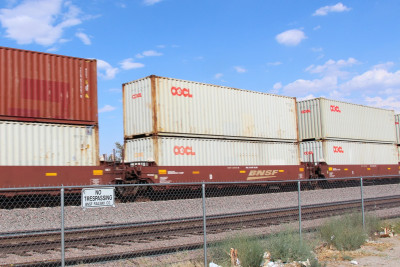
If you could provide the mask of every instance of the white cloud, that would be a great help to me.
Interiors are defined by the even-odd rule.
[[[321,29],[321,26],[319,24],[317,27],[316,25],[313,29],[313,30],[317,30]]]
[[[325,6],[318,9],[313,13],[313,16],[326,16],[328,13],[333,12],[342,12],[349,11],[352,9],[348,7],[347,7],[340,2],[335,5],[329,6]]]
[[[65,29],[79,24],[83,21],[79,17],[81,12],[79,8],[73,5],[70,1],[56,0],[37,0],[35,1],[24,1],[20,4],[12,8],[8,8],[0,9],[0,20],[2,27],[6,29],[6,37],[14,40],[19,44],[27,44],[36,43],[40,45],[49,46],[54,44],[60,40]]]
[[[291,30],[286,31],[279,34],[276,37],[277,42],[284,45],[289,46],[294,46],[298,45],[301,41],[307,38],[302,30],[295,29],[291,29]]]
[[[324,92],[328,92],[332,90],[337,88],[337,78],[332,76],[328,76],[321,79],[308,80],[300,79],[299,79],[283,87],[284,96],[285,95],[296,96],[301,95],[308,94],[312,92],[315,93]]]
[[[144,64],[136,62],[133,62],[133,58],[128,58],[124,60],[120,63],[122,69],[127,70],[141,68],[145,66]]]
[[[107,62],[99,59],[97,60],[97,64],[98,72],[99,76],[105,79],[113,79],[118,72],[119,71],[118,68],[114,68]]]
[[[400,70],[393,73],[385,69],[380,69],[374,68],[374,69],[367,71],[360,75],[354,77],[350,80],[342,85],[341,88],[349,91],[358,90],[362,91],[367,90],[373,90],[398,89],[400,88]]]
[[[145,51],[136,55],[137,58],[149,57],[154,56],[162,56],[163,54],[159,52],[152,50],[149,50]]]
[[[389,97],[385,99],[384,99],[380,97],[367,97],[369,96],[365,97],[365,101],[372,106],[381,108],[385,108],[389,107],[399,109],[400,107],[400,101],[394,97]]]
[[[85,45],[91,45],[91,41],[87,34],[80,32],[79,32],[75,34]]]
[[[323,48],[319,47],[315,47],[311,48],[311,51],[314,52],[322,52],[323,50]]]
[[[219,73],[215,74],[214,78],[215,76],[215,79],[219,79],[222,78],[223,74],[222,73]]]
[[[237,71],[236,72],[240,73],[244,73],[248,71],[244,68],[239,66],[236,66],[233,68]]]
[[[278,82],[274,84],[273,87],[274,90],[278,90],[282,88],[283,87],[281,82]]]
[[[283,63],[278,61],[276,62],[272,62],[266,63],[270,66],[277,66],[282,64]]]
[[[149,5],[147,6],[153,5],[162,1],[163,0],[143,0],[143,2],[145,5]]]
[[[105,105],[104,107],[98,110],[99,113],[110,112],[115,110],[117,108],[110,105]]]
[[[302,97],[295,98],[298,100],[296,101],[302,101],[316,98],[313,94],[309,94],[309,95]]]
[[[349,72],[342,71],[341,68],[348,67],[352,66],[359,63],[356,59],[352,58],[348,58],[347,60],[340,60],[336,61],[331,59],[325,62],[324,65],[317,65],[319,66],[311,65],[305,69],[307,70],[306,71],[313,74],[317,73],[318,74],[322,74],[326,76],[334,76],[343,78],[347,76]]]

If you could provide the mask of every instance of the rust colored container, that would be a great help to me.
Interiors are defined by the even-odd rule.
[[[96,60],[92,60],[10,48],[0,47],[0,119],[5,120],[45,122],[90,125],[98,124],[97,109],[97,71]]]

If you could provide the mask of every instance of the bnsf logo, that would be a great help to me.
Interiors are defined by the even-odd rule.
[[[249,176],[268,176],[277,174],[280,171],[278,170],[252,170],[249,172]]]
[[[336,153],[344,153],[343,148],[340,146],[333,146],[333,152]]]
[[[193,97],[191,93],[190,95],[190,89],[184,88],[183,89],[179,87],[172,87],[171,90],[171,94],[175,96],[179,96],[188,97],[192,98]]]
[[[184,147],[186,146],[175,146],[174,149],[174,154],[177,155],[195,155],[195,151],[194,153],[192,147],[188,146]]]
[[[311,113],[311,110],[307,109],[309,110],[301,110],[301,112],[302,114]]]
[[[304,155],[313,155],[313,151],[306,151],[305,150]]]
[[[339,107],[340,106],[330,105],[330,108],[331,112],[339,112],[340,114],[341,111]]]
[[[136,94],[134,94],[132,95],[132,99],[136,99],[142,97],[142,94],[140,93]]]

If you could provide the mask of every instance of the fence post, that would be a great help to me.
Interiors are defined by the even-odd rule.
[[[64,267],[65,265],[65,248],[64,223],[64,187],[62,184],[61,191],[61,229],[61,266]]]
[[[206,210],[205,193],[205,184],[203,181],[202,186],[202,197],[203,215],[203,230],[204,238],[203,236],[204,244],[204,266],[206,267],[207,265],[207,239],[206,222]]]
[[[301,183],[302,182],[298,181],[298,202],[299,218],[299,228],[300,242],[302,242],[302,225],[301,208]]]
[[[362,216],[362,220],[363,228],[365,231],[365,218],[364,203],[363,186],[363,179],[361,176],[360,180],[360,184],[361,196],[361,202]]]

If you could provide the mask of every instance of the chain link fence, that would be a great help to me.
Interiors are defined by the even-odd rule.
[[[342,179],[289,181],[283,182],[213,183],[93,186],[40,187],[0,189],[1,200],[0,221],[0,262],[5,265],[58,266],[107,262],[104,266],[109,266],[111,260],[121,266],[163,266],[177,262],[196,262],[199,266],[216,260],[214,248],[228,239],[237,236],[264,237],[288,229],[296,230],[300,236],[311,231],[316,231],[324,221],[335,216],[358,213],[364,222],[367,213],[386,218],[400,216],[400,207],[398,199],[400,195],[400,185],[398,181],[390,183],[383,179],[367,179],[359,178],[350,180]],[[387,201],[392,201],[391,206],[385,206]]]

